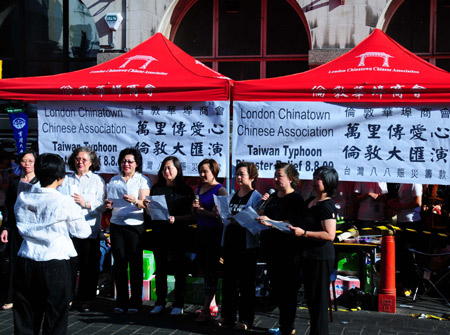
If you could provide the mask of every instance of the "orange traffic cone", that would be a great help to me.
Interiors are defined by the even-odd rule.
[[[378,299],[378,312],[396,313],[396,295],[395,272],[395,239],[391,230],[388,230],[382,238],[381,252],[380,289]]]

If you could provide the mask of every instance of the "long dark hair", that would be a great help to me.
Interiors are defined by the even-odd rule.
[[[177,170],[177,175],[175,179],[175,185],[179,186],[185,183],[183,175],[182,166],[180,160],[175,156],[168,156],[162,161],[161,166],[158,172],[158,179],[155,185],[155,186],[159,186],[166,185],[166,181],[163,175],[163,170],[165,165],[168,161],[172,161],[174,166]]]

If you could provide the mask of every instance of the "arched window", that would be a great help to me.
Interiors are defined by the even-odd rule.
[[[192,0],[180,1],[174,11],[172,22],[171,40],[186,52],[219,72],[236,80],[264,78],[280,76],[308,70],[308,52],[310,48],[310,36],[303,13],[295,0]]]
[[[27,76],[48,75],[77,70],[98,64],[96,57],[99,50],[99,37],[95,23],[87,8],[81,0],[55,0],[51,1],[45,0],[13,0],[0,2],[0,35],[2,39],[0,46],[0,57],[3,61],[3,77],[20,77]]]
[[[404,0],[393,4],[388,14],[389,19],[386,21],[384,29],[387,34],[406,48],[415,53],[422,58],[443,69],[450,71],[450,37],[448,23],[450,20],[450,4],[448,0]]]

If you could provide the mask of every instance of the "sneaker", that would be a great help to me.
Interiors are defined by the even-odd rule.
[[[6,303],[0,308],[3,310],[7,310],[13,308],[13,303]]]
[[[125,312],[125,310],[119,307],[115,307],[114,309],[114,313],[117,314],[124,314]]]
[[[243,322],[237,322],[234,327],[235,330],[247,330],[249,328],[247,324]]]
[[[136,308],[129,308],[128,310],[128,314],[129,314],[133,315],[138,313],[139,310]]]
[[[158,305],[154,307],[150,313],[150,314],[155,315],[162,313],[162,312],[164,309],[164,307],[160,305]]]
[[[183,308],[175,307],[173,307],[171,312],[170,315],[175,316],[179,316],[183,314]]]
[[[281,335],[282,334],[280,329],[278,328],[272,328],[267,331],[271,334],[277,335]],[[293,335],[297,332],[296,331],[294,328],[291,332],[291,335]]]
[[[90,312],[90,305],[88,304],[82,304],[80,308],[80,310],[82,313],[86,313]]]
[[[230,322],[230,321],[225,319],[225,318],[222,317],[216,320],[216,322],[217,326],[227,328],[231,328],[235,327],[235,322]]]

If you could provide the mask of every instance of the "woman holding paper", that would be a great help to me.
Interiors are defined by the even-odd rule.
[[[311,321],[310,324],[310,334],[328,334],[328,309],[330,282],[330,276],[334,266],[334,261],[335,255],[333,241],[335,237],[337,210],[333,197],[338,186],[338,173],[331,167],[322,166],[315,170],[313,177],[313,188],[315,195],[307,205],[307,211],[301,224],[301,228],[297,227],[290,227],[297,237],[303,237],[301,242],[297,241],[301,245],[300,256],[300,262],[301,266],[306,298]]]
[[[204,305],[196,320],[198,322],[205,322],[211,320],[211,310],[217,308],[215,301],[215,296],[218,286],[218,277],[217,268],[220,257],[220,248],[222,232],[222,224],[214,210],[214,195],[227,196],[228,194],[225,188],[216,179],[219,173],[219,165],[214,159],[204,159],[199,163],[198,168],[200,179],[200,183],[195,194],[199,197],[193,203],[193,208],[198,216],[197,220],[198,238],[198,254],[203,271],[205,286],[205,300]]]
[[[297,294],[299,286],[299,272],[298,267],[295,262],[295,258],[297,253],[297,242],[294,234],[289,231],[288,233],[273,228],[261,232],[261,241],[270,279],[274,301],[279,307],[279,320],[280,330],[277,329],[277,334],[289,335],[294,331],[294,324],[297,302]],[[293,226],[298,226],[299,221],[304,214],[304,202],[302,197],[294,188],[298,182],[299,174],[295,167],[291,164],[285,163],[277,163],[275,166],[274,182],[276,191],[272,196],[265,195],[263,199],[268,199],[263,209],[263,215],[256,219],[262,224],[271,226],[270,220],[286,222]]]
[[[223,241],[224,263],[223,271],[222,302],[221,318],[218,321],[220,326],[246,330],[253,325],[254,316],[256,268],[259,246],[259,234],[254,235],[244,228],[231,218],[230,223],[224,228]],[[255,164],[248,162],[241,162],[236,167],[236,172],[235,179],[239,188],[238,192],[232,194],[229,198],[229,206],[231,214],[236,214],[248,207],[253,207],[255,210],[259,204],[261,199],[261,195],[254,187],[258,177],[258,171]],[[236,321],[237,312],[240,318]]]
[[[166,201],[169,214],[168,220],[156,220],[152,219],[152,212],[150,208],[144,215],[144,220],[149,220],[152,228],[152,232],[153,236],[151,248],[155,256],[156,274],[155,280],[157,300],[151,314],[156,315],[162,313],[165,307],[167,294],[167,279],[168,271],[169,253],[171,254],[175,271],[175,287],[174,292],[175,300],[172,304],[172,308],[171,315],[177,316],[183,314],[186,291],[185,250],[187,227],[196,220],[191,208],[194,198],[194,193],[192,188],[185,183],[181,164],[178,158],[174,156],[168,156],[162,161],[161,166],[158,172],[158,181],[152,188],[150,194],[152,196],[163,195]],[[144,200],[144,203],[147,207],[151,200]]]
[[[144,230],[143,218],[144,198],[150,194],[150,183],[148,178],[142,174],[142,156],[136,148],[125,148],[119,154],[120,173],[112,178],[108,185],[108,196],[113,195],[113,199],[106,199],[106,208],[112,208],[112,216],[110,222],[111,248],[114,259],[114,273],[117,295],[116,305],[114,312],[118,314],[127,313],[136,315],[142,304],[143,270],[143,251],[141,237]],[[129,297],[127,271],[128,264],[130,268],[130,275],[131,297]]]
[[[28,149],[21,153],[18,158],[21,171],[21,175],[10,180],[6,197],[6,206],[7,212],[3,214],[5,219],[2,225],[2,230],[0,238],[3,243],[8,243],[9,267],[9,281],[6,302],[1,308],[3,310],[13,308],[13,279],[17,258],[17,254],[22,242],[22,239],[17,228],[16,218],[14,212],[14,207],[18,194],[22,191],[31,189],[31,185],[38,183],[38,181],[34,171],[34,166],[37,156],[36,152],[30,149]]]
[[[66,177],[61,187],[58,189],[61,193],[72,196],[77,204],[81,209],[86,221],[91,226],[91,233],[89,237],[83,239],[72,237],[73,243],[79,257],[71,258],[72,272],[72,293],[75,294],[77,274],[79,270],[79,277],[77,294],[76,299],[82,312],[90,312],[90,303],[95,301],[98,281],[100,257],[100,245],[99,234],[101,230],[101,218],[105,196],[105,184],[103,179],[98,174],[93,173],[100,170],[100,161],[95,151],[89,147],[85,146],[76,148],[72,153],[68,160],[69,167],[73,172]]]

